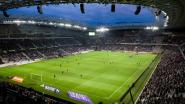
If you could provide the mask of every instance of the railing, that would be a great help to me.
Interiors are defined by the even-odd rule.
[[[2,89],[0,86],[0,92],[1,90],[5,91],[4,93],[6,94],[2,96],[3,98],[3,100],[5,100],[6,97],[10,96],[14,96],[15,100],[15,102],[19,102],[21,99],[25,104],[25,102],[29,102],[31,101],[33,103],[38,104],[42,102],[43,103],[48,101],[57,103],[58,102],[60,104],[76,104],[74,103],[73,102],[62,99],[60,99],[56,97],[52,96],[36,91],[35,90],[31,88],[27,88],[16,84],[8,83],[10,82],[5,82],[0,80],[0,84],[3,86],[7,86],[6,87],[2,87]],[[2,101],[4,102],[6,101],[4,101]],[[36,97],[33,97],[34,96]],[[36,99],[38,100],[35,100]]]
[[[156,57],[151,63],[145,70],[136,80],[123,95],[120,99],[120,102],[124,104],[134,104],[136,102],[138,97],[145,85],[149,79],[149,78],[155,69],[158,63],[159,62],[162,55],[162,53],[156,56]]]
[[[184,52],[180,46],[178,48],[184,60],[185,60],[185,56]]]

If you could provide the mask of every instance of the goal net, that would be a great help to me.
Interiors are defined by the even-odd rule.
[[[38,81],[42,82],[42,75],[38,74],[31,73],[30,75],[30,79],[36,81]]]

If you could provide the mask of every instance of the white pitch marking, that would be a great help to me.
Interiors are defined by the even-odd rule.
[[[132,79],[133,74],[134,76],[136,72],[141,71],[139,70],[135,72],[122,84],[122,85],[109,96],[105,98],[109,99],[110,98],[119,90],[125,85],[125,82],[126,84],[131,77]]]

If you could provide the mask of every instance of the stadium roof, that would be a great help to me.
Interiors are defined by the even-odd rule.
[[[31,6],[36,5],[51,4],[68,3],[101,3],[105,4],[110,3],[114,4],[115,3],[125,3],[141,5],[151,6],[159,9],[158,13],[162,11],[164,11],[169,17],[167,30],[168,29],[184,28],[185,26],[185,1],[183,0],[116,0],[112,1],[108,0],[73,0],[57,0],[53,1],[47,0],[41,1],[43,0],[28,0],[16,1],[4,0],[0,0],[0,10],[5,11],[9,9],[23,7]],[[98,13],[97,15],[99,15]]]

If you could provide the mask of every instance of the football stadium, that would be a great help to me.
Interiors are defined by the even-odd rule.
[[[185,104],[185,1],[181,0],[89,0],[7,0],[0,0],[0,104]]]

